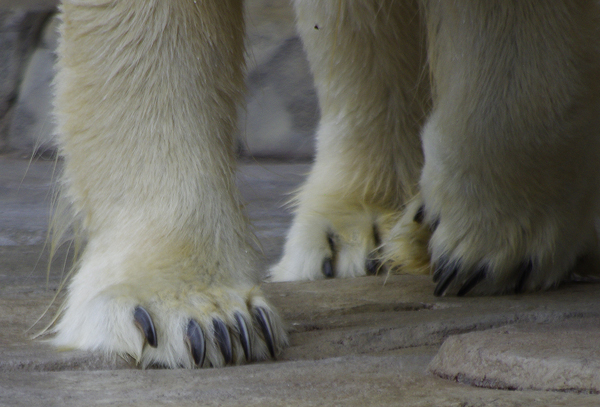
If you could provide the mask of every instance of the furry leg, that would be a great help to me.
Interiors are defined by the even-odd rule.
[[[298,26],[315,80],[321,109],[321,121],[317,136],[317,152],[316,161],[306,182],[297,195],[295,219],[287,238],[283,258],[271,271],[273,280],[315,279],[329,277],[349,277],[379,271],[378,254],[374,253],[383,240],[388,225],[385,220],[402,210],[404,202],[415,194],[422,161],[419,131],[429,106],[428,74],[425,63],[424,34],[417,1],[370,0],[346,1],[316,0],[296,0]]]
[[[157,365],[172,367],[217,366],[274,355],[286,341],[280,320],[256,288],[260,278],[254,267],[247,226],[234,182],[234,123],[243,85],[243,3],[236,0],[208,0],[204,1],[70,0],[62,3],[62,39],[59,49],[56,107],[62,150],[65,160],[65,197],[69,200],[89,241],[72,281],[53,341],[56,346],[104,351],[132,357],[144,366]]]
[[[597,251],[593,219],[598,209],[600,138],[600,12],[596,0],[564,0],[544,3],[465,0],[460,2],[431,1],[425,0],[428,25],[429,57],[433,79],[434,110],[423,131],[424,167],[420,184],[424,205],[424,220],[434,231],[429,244],[437,285],[436,294],[499,293],[550,288],[563,280],[580,256]]]

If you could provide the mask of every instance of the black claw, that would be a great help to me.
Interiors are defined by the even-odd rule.
[[[327,242],[331,251],[334,252],[335,252],[335,244],[334,237],[332,233],[328,233],[327,236]]]
[[[334,276],[333,258],[335,255],[335,243],[333,234],[331,232],[327,234],[327,242],[332,253],[332,257],[325,258],[322,265],[322,271],[323,275],[327,278],[333,278]]]
[[[450,284],[456,277],[458,273],[458,267],[455,267],[449,272],[444,273],[445,275],[437,285],[434,291],[434,295],[437,296],[441,296],[443,295]]]
[[[486,269],[487,268],[483,267],[478,270],[472,275],[467,280],[460,289],[456,295],[460,297],[463,296],[473,289],[476,285],[486,278]]]
[[[375,246],[375,250],[367,257],[365,264],[365,268],[367,275],[377,275],[381,267],[381,263],[377,257],[380,251],[381,239],[379,231],[377,225],[374,223],[372,226],[373,241]]]
[[[381,244],[381,237],[378,228],[376,224],[373,224],[372,230],[375,247],[378,248]]]
[[[246,361],[251,361],[253,358],[251,346],[250,341],[250,337],[246,322],[244,318],[240,313],[235,313],[235,319],[237,323],[240,340],[244,353]]]
[[[272,358],[275,358],[275,350],[274,339],[269,317],[264,309],[260,307],[257,307],[254,312],[255,317],[262,331],[267,347]]]
[[[441,277],[444,272],[449,268],[449,261],[444,257],[442,257],[436,262],[435,267],[435,271],[434,271],[432,279],[434,283],[437,283]]]
[[[533,262],[530,260],[521,263],[517,270],[517,275],[518,279],[515,288],[515,293],[518,294],[522,293],[524,291],[526,283],[533,269]]]
[[[332,258],[327,258],[323,260],[322,268],[322,272],[326,278],[332,278],[335,276],[334,273],[333,262]]]
[[[424,205],[421,205],[416,213],[413,218],[413,221],[420,224],[423,223],[425,215],[425,210]]]
[[[187,340],[194,362],[198,367],[202,367],[205,357],[206,352],[205,339],[204,335],[199,325],[195,320],[191,319],[188,324],[186,334]]]
[[[369,275],[376,275],[381,267],[381,263],[376,259],[367,259],[365,264],[366,272]]]
[[[141,330],[144,335],[146,340],[150,346],[156,348],[157,346],[157,337],[155,328],[151,317],[147,311],[143,307],[139,306],[134,309],[134,318],[136,326]]]
[[[231,364],[233,360],[233,354],[231,338],[228,331],[227,327],[224,322],[219,319],[213,319],[213,327],[216,341],[218,344],[222,354],[225,360],[225,364]]]

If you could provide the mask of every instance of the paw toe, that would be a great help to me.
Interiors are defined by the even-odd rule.
[[[520,262],[517,267],[505,269],[493,269],[490,264],[486,264],[476,269],[463,267],[460,261],[449,261],[442,259],[436,263],[435,270],[433,274],[433,282],[437,283],[434,293],[437,296],[444,296],[450,287],[458,287],[457,296],[465,296],[486,280],[484,288],[478,288],[478,293],[487,293],[491,292],[506,293],[514,292],[516,294],[523,293],[528,287],[534,268],[534,262],[530,260],[525,260]],[[457,288],[452,288],[453,292]]]
[[[413,221],[419,224],[421,224],[424,222],[425,218],[425,210],[424,205],[420,205],[413,218]]]
[[[382,267],[382,262],[370,260],[375,257],[382,258],[380,251],[382,242],[380,234],[381,223],[391,222],[392,214],[388,213],[384,214],[379,211],[364,210],[365,208],[358,209],[354,208],[347,208],[339,212],[335,212],[324,210],[322,215],[313,215],[300,221],[296,220],[289,233],[284,250],[284,255],[278,264],[272,267],[270,277],[272,281],[284,281],[307,280],[355,277],[378,273]],[[389,228],[385,224],[382,231],[387,232]]]
[[[382,266],[381,262],[378,259],[374,258],[368,258],[365,263],[366,274],[369,275],[377,275],[380,270]]]

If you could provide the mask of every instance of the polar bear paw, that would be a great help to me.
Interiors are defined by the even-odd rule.
[[[212,285],[206,286],[187,281],[177,284],[170,281],[162,281],[158,284],[148,284],[148,281],[134,284],[121,283],[108,286],[94,293],[92,286],[82,287],[76,277],[60,320],[53,329],[56,334],[52,341],[57,347],[97,350],[130,358],[143,367],[153,366],[174,368],[217,367],[274,358],[286,344],[286,334],[281,320],[256,287],[236,288]]]
[[[313,280],[331,278],[344,278],[378,274],[384,269],[380,258],[380,250],[382,241],[383,215],[364,207],[350,208],[341,208],[337,205],[331,205],[325,210],[317,210],[306,211],[297,215],[288,235],[282,260],[271,269],[271,277],[272,281]]]
[[[433,293],[437,296],[451,294],[459,296],[470,294],[482,295],[497,294],[519,294],[525,292],[543,290],[555,287],[566,279],[582,261],[595,261],[595,245],[596,239],[592,219],[588,221],[589,229],[582,226],[585,222],[579,223],[580,227],[561,228],[561,224],[564,219],[549,217],[544,220],[539,219],[539,227],[533,227],[518,216],[509,216],[496,218],[492,221],[480,218],[472,213],[463,213],[464,218],[454,217],[461,214],[461,210],[455,210],[445,216],[428,212],[426,206],[421,206],[413,222],[424,224],[431,234],[428,246],[433,282],[437,284]]]

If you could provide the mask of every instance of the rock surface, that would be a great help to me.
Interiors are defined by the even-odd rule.
[[[0,158],[0,242],[0,308],[0,405],[13,406],[152,405],[232,405],[317,406],[328,405],[481,406],[600,406],[597,388],[600,358],[597,346],[600,284],[571,283],[551,292],[516,296],[477,298],[433,297],[433,284],[427,276],[381,276],[311,282],[264,284],[265,292],[282,313],[289,326],[291,344],[275,362],[205,370],[140,370],[124,361],[85,352],[59,352],[39,340],[31,341],[30,336],[48,324],[57,308],[57,301],[35,326],[31,328],[53,300],[63,276],[67,245],[60,249],[46,279],[47,252],[43,250],[55,163],[48,161],[29,162],[12,158]],[[238,178],[268,264],[278,258],[291,215],[283,205],[289,192],[300,183],[309,166],[258,162],[243,164]],[[559,376],[560,370],[569,376],[569,386],[562,386]]]
[[[57,28],[59,20],[55,14],[46,21],[36,48],[32,54],[25,70],[16,103],[14,117],[9,131],[10,137],[9,143],[12,148],[24,152],[31,152],[35,155],[41,155],[54,156],[56,148],[54,138],[54,120],[52,114],[52,82],[54,77],[55,51],[58,40]]]
[[[240,108],[239,129],[239,153],[249,156],[306,159],[314,155],[314,135],[319,119],[318,102],[301,42],[295,31],[293,10],[288,0],[246,0],[247,30],[247,82],[246,105]],[[29,0],[12,0],[0,5],[0,75],[0,121],[0,149],[14,149],[27,156],[45,154],[50,157],[56,152],[53,140],[54,126],[51,110],[52,91],[51,85],[54,74],[57,18],[48,17],[55,9],[57,1]]]
[[[598,353],[600,345],[600,319],[594,318],[566,322],[559,324],[523,324],[454,336],[447,339],[430,365],[430,369],[434,374],[466,383],[492,388],[550,390],[600,393],[600,357]]]
[[[15,107],[20,90],[21,82],[29,60],[37,44],[37,40],[46,20],[50,14],[49,10],[36,8],[32,10],[23,8],[13,9],[8,8],[9,4],[0,8],[0,152],[10,150],[9,140],[11,127],[15,116]]]
[[[247,63],[248,69],[246,106],[242,110],[239,124],[241,149],[244,154],[260,157],[310,158],[314,153],[314,135],[319,119],[318,101],[302,44],[295,30],[295,17],[289,1],[273,0],[252,0],[246,2],[247,46]]]

